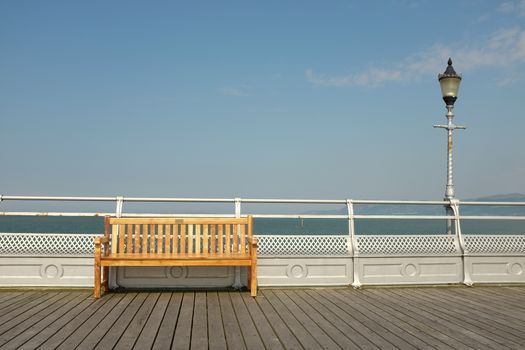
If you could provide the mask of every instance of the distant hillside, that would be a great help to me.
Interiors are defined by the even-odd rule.
[[[444,215],[444,208],[440,205],[355,205],[355,214],[390,215],[396,214],[407,215]],[[460,209],[461,215],[525,215],[525,206],[515,207],[478,206],[473,206],[461,205]],[[464,199],[461,201],[498,202],[525,202],[525,194],[515,193],[509,194],[501,194],[471,199]],[[339,210],[312,211],[307,214],[347,215],[346,207]]]

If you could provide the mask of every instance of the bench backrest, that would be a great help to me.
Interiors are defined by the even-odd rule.
[[[105,235],[110,239],[110,250],[112,254],[120,253],[137,254],[224,254],[228,255],[232,254],[249,255],[248,241],[252,236],[253,218],[249,216],[244,218],[125,218],[105,217]]]

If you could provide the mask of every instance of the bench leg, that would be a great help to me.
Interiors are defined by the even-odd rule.
[[[256,264],[252,264],[250,267],[249,278],[249,282],[251,295],[252,297],[256,297],[257,293],[257,268]]]
[[[103,267],[103,278],[102,282],[103,284],[104,292],[108,292],[109,290],[109,268],[110,267],[107,266]]]
[[[101,297],[101,266],[96,262],[95,261],[94,272],[94,297],[97,299]]]

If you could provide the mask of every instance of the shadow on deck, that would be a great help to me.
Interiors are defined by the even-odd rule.
[[[73,291],[48,291],[0,292],[0,349],[90,349],[94,348],[107,349],[189,349],[366,349],[385,348],[418,349],[428,348],[481,349],[523,348],[525,341],[525,287],[448,288],[336,289],[262,289],[256,299],[250,297],[248,292],[146,292],[110,293],[95,301],[89,292]]]

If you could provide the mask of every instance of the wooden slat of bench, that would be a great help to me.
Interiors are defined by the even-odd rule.
[[[134,227],[134,252],[137,253],[140,251],[140,225],[135,224]]]
[[[126,252],[130,252],[131,253],[133,248],[132,241],[132,233],[133,225],[128,224],[126,228],[127,228],[126,233]]]
[[[117,253],[118,232],[118,225],[114,225],[112,226],[111,239],[112,242],[111,247],[111,253],[115,254],[116,253]]]
[[[150,251],[151,253],[155,252],[155,225],[151,224],[149,226],[149,241]]]
[[[179,232],[178,225],[173,225],[173,247],[172,253],[177,254],[179,251]]]
[[[218,247],[217,252],[219,253],[223,253],[224,251],[224,236],[223,225],[218,225]]]
[[[194,232],[194,225],[187,225],[187,245],[188,243],[187,253],[192,253],[194,252],[193,248]]]
[[[216,248],[216,229],[217,225],[211,225],[210,230],[210,250],[211,252],[215,252],[217,251]]]
[[[232,225],[233,227],[233,251],[234,253],[238,253],[239,251],[239,236],[238,238],[239,232],[239,225]]]
[[[168,253],[172,253],[172,225],[166,225],[165,236],[165,252]]]
[[[209,239],[210,241],[209,232],[209,226],[207,225],[203,225],[203,251],[204,253],[208,253],[209,251]]]
[[[230,254],[231,250],[231,232],[230,230],[231,226],[229,225],[225,225],[225,229],[226,243],[225,252],[226,254]]]
[[[247,224],[248,218],[243,218],[109,218],[109,223],[114,225],[117,224],[148,224],[152,225],[157,224],[224,224]]]
[[[187,246],[186,238],[187,232],[186,225],[181,225],[180,228],[180,248],[178,252],[179,253],[187,252],[186,251],[186,244]]]
[[[240,251],[242,255],[246,255],[247,254],[246,238],[246,225],[240,225]]]
[[[141,235],[142,251],[143,253],[147,252],[148,244],[148,225],[140,225],[141,227]]]
[[[118,251],[119,253],[123,253],[124,252],[125,242],[124,240],[125,236],[125,225],[119,225],[119,230],[118,228],[119,236],[119,246]]]
[[[195,225],[195,253],[202,253],[201,246],[201,225],[199,224],[200,225]]]
[[[157,226],[157,252],[160,253],[164,253],[163,244],[164,229],[164,225],[162,224],[158,225]]]

